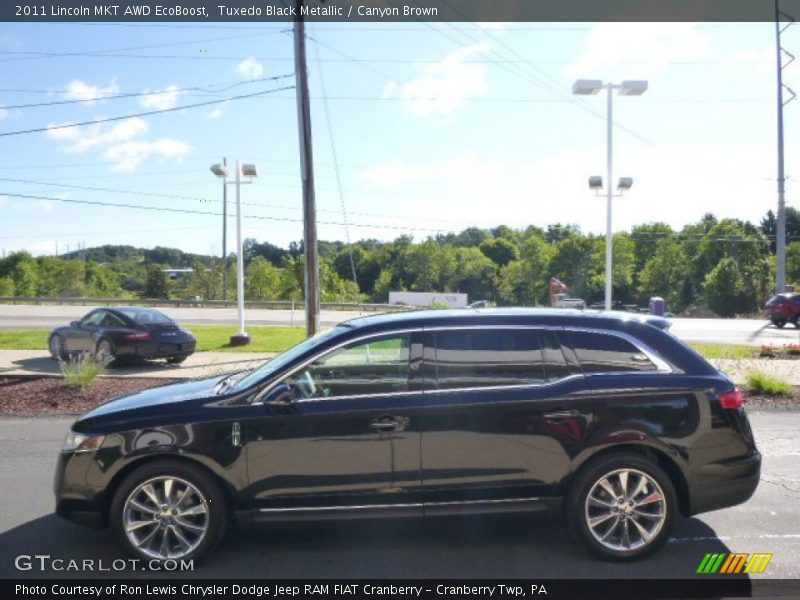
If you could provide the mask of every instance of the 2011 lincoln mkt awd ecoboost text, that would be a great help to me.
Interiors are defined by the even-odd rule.
[[[217,546],[231,520],[250,522],[347,517],[415,516],[551,509],[564,511],[575,534],[592,553],[607,559],[634,559],[652,552],[666,541],[675,519],[746,502],[758,485],[761,459],[743,405],[745,401],[730,379],[669,333],[665,319],[567,310],[513,309],[462,309],[373,316],[345,322],[288,350],[257,369],[150,389],[109,400],[75,421],[66,438],[55,476],[56,513],[84,525],[109,526],[126,552],[149,560],[201,558]]]

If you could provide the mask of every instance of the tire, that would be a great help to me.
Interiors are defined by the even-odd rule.
[[[66,354],[64,350],[64,346],[63,341],[60,335],[55,334],[50,337],[48,346],[52,359],[57,361],[66,360]]]
[[[780,329],[784,327],[787,323],[787,319],[784,317],[777,317],[772,319],[773,324],[778,328]]]
[[[568,517],[573,532],[588,550],[597,556],[606,560],[623,561],[639,559],[652,553],[665,543],[670,534],[673,520],[678,511],[677,495],[669,476],[654,463],[640,456],[632,454],[616,454],[602,457],[585,465],[578,473],[573,483],[568,501]],[[626,487],[626,494],[620,494],[621,487]],[[618,499],[624,495],[628,497],[628,501]],[[642,507],[641,512],[636,510],[636,506]],[[590,494],[595,501],[589,501]]]
[[[189,356],[181,356],[177,357],[173,357],[169,358],[166,360],[167,364],[180,364],[184,362],[185,362],[188,357]]]
[[[217,483],[201,468],[180,461],[162,460],[144,465],[127,476],[117,490],[112,501],[109,515],[111,527],[118,542],[128,554],[140,559],[162,561],[167,559],[188,560],[200,560],[212,552],[224,536],[228,519],[225,499]],[[140,525],[128,532],[125,524],[140,524],[151,520],[155,525]],[[169,488],[170,507],[163,503]],[[157,505],[151,500],[150,491],[161,504]],[[185,511],[182,518],[179,511]]]
[[[800,315],[797,315],[793,317],[792,322],[795,328],[800,329]]]
[[[104,365],[109,365],[116,360],[112,343],[108,340],[104,338],[101,338],[96,345],[94,356],[96,360]]]

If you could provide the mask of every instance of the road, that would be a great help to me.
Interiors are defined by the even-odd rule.
[[[800,412],[762,413],[750,415],[764,459],[762,482],[753,498],[744,505],[678,521],[672,539],[659,553],[644,561],[627,564],[606,563],[589,557],[570,537],[561,521],[545,516],[460,517],[423,520],[348,521],[322,524],[285,524],[228,535],[215,556],[188,576],[210,578],[567,578],[691,578],[706,552],[770,552],[775,554],[763,577],[800,579],[800,447],[797,442],[800,425]],[[15,571],[14,562],[18,555],[47,554],[50,558],[112,560],[122,557],[107,532],[86,529],[54,517],[51,485],[55,458],[70,418],[8,419],[0,419],[0,468],[5,484],[0,522],[0,577],[86,577],[92,574],[63,571]],[[107,571],[100,576],[117,576]],[[117,575],[130,576],[129,570]]]
[[[789,325],[783,329],[777,329],[766,320],[742,319],[674,319],[671,331],[685,341],[696,342],[739,344],[751,345],[800,343],[800,331]],[[80,318],[94,307],[50,305],[0,305],[0,329],[27,328],[52,328]],[[237,323],[236,309],[179,307],[181,308],[160,308],[163,312],[183,323],[214,324],[224,324],[233,325]],[[254,309],[246,311],[247,324],[273,326],[304,326],[304,315],[302,311]],[[359,312],[321,311],[321,323],[323,327],[330,327],[342,321],[360,316]]]

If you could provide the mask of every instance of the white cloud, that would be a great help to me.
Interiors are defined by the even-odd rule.
[[[95,147],[128,141],[147,132],[149,128],[148,122],[138,116],[110,125],[101,123],[85,126],[46,130],[45,135],[53,140],[69,143],[63,148],[66,153],[83,153]]]
[[[83,153],[95,148],[102,148],[102,158],[111,164],[111,170],[118,172],[131,172],[147,160],[154,157],[180,161],[192,150],[191,145],[183,140],[171,138],[161,138],[154,140],[142,139],[149,129],[149,123],[138,116],[115,124],[98,123],[89,126],[46,130],[45,135],[56,142],[64,144],[61,148],[68,153]]]
[[[114,79],[105,87],[89,84],[80,80],[72,80],[67,86],[65,95],[67,99],[74,100],[83,100],[91,103],[106,97],[118,94],[121,90]]]
[[[389,82],[384,88],[383,93],[385,97],[392,94],[399,88],[406,103],[406,111],[417,116],[426,116],[434,114],[451,115],[464,105],[469,98],[485,94],[489,89],[483,65],[465,63],[464,61],[472,55],[488,51],[490,47],[486,44],[476,44],[455,50],[440,62],[435,64],[422,66],[423,73],[421,77],[400,85],[395,82]]]
[[[145,108],[159,110],[164,110],[172,108],[177,105],[179,98],[182,93],[176,84],[172,84],[161,90],[157,90],[151,93],[148,87],[143,90],[147,95],[141,97],[140,104]]]
[[[210,119],[218,119],[225,115],[225,109],[230,102],[225,102],[216,107],[212,110],[206,113],[206,117]]]
[[[237,65],[237,72],[246,79],[257,79],[263,76],[264,70],[262,64],[253,57],[248,57]]]
[[[158,157],[173,160],[179,162],[188,155],[192,148],[190,144],[181,140],[165,138],[152,141],[130,141],[110,147],[103,154],[103,158],[112,163],[112,170],[118,172],[130,172],[136,169],[140,164],[152,157]]]
[[[646,79],[652,77],[673,61],[694,60],[709,57],[711,50],[710,39],[696,29],[694,23],[622,23],[606,22],[596,24],[591,30],[579,59],[567,67],[567,74],[572,78],[611,79]]]
[[[9,110],[4,108],[0,108],[0,120],[4,120],[10,116],[10,112]]]

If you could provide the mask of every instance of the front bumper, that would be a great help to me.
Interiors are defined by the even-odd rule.
[[[746,502],[754,493],[760,480],[761,456],[759,452],[755,451],[746,457],[706,465],[700,469],[707,481],[713,479],[713,482],[707,483],[701,486],[690,486],[689,493],[689,516],[736,505]]]
[[[81,453],[61,452],[58,458],[54,480],[55,506],[55,513],[61,517],[86,526],[101,528],[107,526],[107,516],[102,491],[87,485],[87,474],[95,458],[95,453]]]

